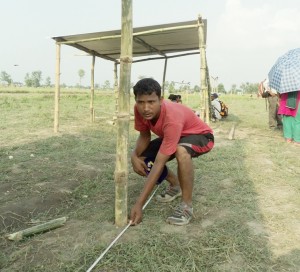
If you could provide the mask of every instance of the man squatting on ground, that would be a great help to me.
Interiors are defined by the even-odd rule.
[[[159,83],[153,79],[149,78],[145,78],[136,83],[134,87],[133,86],[136,103],[134,107],[135,123],[135,129],[140,132],[139,136],[136,142],[136,146],[131,156],[131,160],[134,172],[142,176],[147,176],[143,189],[131,210],[131,218],[132,225],[138,225],[142,220],[142,208],[163,172],[166,171],[166,179],[170,184],[157,198],[158,202],[170,202],[178,197],[182,196],[182,201],[175,209],[173,214],[167,218],[167,222],[171,224],[180,225],[188,224],[193,216],[192,200],[192,196],[194,177],[194,171],[192,159],[208,152],[214,147],[214,138],[212,129],[204,122],[189,108],[181,104],[171,102],[163,99],[161,95],[161,87]],[[177,176],[169,169],[166,167],[166,163],[176,157],[178,166],[177,171]],[[145,159],[154,161],[153,165],[149,174],[147,174],[147,167]],[[151,132],[155,133],[159,137],[151,141]]]

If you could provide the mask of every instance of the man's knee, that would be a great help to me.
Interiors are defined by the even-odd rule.
[[[177,147],[176,151],[175,156],[178,162],[183,161],[190,159],[191,159],[191,155],[190,155],[185,147],[181,146],[177,146]]]

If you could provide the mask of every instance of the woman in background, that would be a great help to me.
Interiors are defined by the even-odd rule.
[[[289,143],[293,143],[299,146],[300,146],[300,112],[299,108],[300,108],[299,104],[300,100],[300,91],[298,91],[294,92],[284,93],[280,95],[280,103],[279,107],[278,114],[282,114],[283,118],[283,133],[285,140]]]

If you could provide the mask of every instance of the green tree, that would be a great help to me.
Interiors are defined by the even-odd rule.
[[[242,83],[240,86],[241,91],[242,89],[242,93],[246,94],[250,94],[255,93],[257,92],[258,86],[260,84],[256,83],[252,83],[246,82],[247,83]]]
[[[235,84],[234,83],[231,87],[231,92],[230,90],[231,94],[233,93],[236,93],[237,92],[236,88],[237,90],[237,85]]]
[[[196,92],[200,92],[200,86],[199,85],[195,85],[193,89],[195,93]]]
[[[221,82],[219,85],[218,83],[217,91],[218,89],[218,93],[226,93],[226,91],[224,86]]]
[[[170,82],[172,83],[169,83],[168,89],[169,93],[174,93],[175,91],[175,82],[173,81]]]
[[[109,80],[106,80],[102,86],[102,89],[105,90],[110,90],[111,89],[110,82]]]
[[[40,71],[34,71],[32,72],[33,86],[36,87],[40,87],[41,85],[42,76],[42,72]]]
[[[25,81],[25,85],[28,87],[32,87],[33,85],[33,83],[31,77],[29,73],[26,73],[24,81]]]
[[[8,85],[12,84],[12,80],[10,75],[4,71],[1,71],[0,78],[1,81],[6,82],[7,82]]]
[[[85,71],[83,69],[79,69],[78,73],[79,79],[79,87],[81,87],[81,83],[82,79],[85,75]]]
[[[48,76],[45,80],[45,86],[50,87],[51,85],[51,78],[49,77]]]
[[[42,76],[42,72],[40,71],[33,71],[31,74],[27,73],[26,72],[25,79],[25,85],[28,87],[39,87],[41,86],[40,82],[41,84]]]

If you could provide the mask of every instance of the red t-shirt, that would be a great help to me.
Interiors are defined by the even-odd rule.
[[[134,107],[135,121],[135,129],[138,131],[151,131],[161,138],[163,138],[163,140],[159,151],[163,154],[168,155],[173,155],[176,151],[177,145],[181,137],[184,136],[196,134],[202,134],[213,133],[212,129],[204,122],[189,108],[181,104],[167,101],[163,100],[162,102],[160,114],[157,121],[154,126],[150,120],[145,120],[138,112],[136,106]]]

